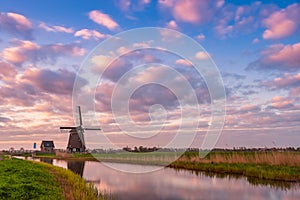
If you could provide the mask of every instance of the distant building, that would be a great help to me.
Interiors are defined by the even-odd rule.
[[[54,152],[54,147],[55,149],[54,142],[52,141],[45,141],[43,140],[40,147],[41,148],[41,152]]]

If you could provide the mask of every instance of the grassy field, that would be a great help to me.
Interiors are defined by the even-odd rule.
[[[79,176],[68,170],[50,165],[45,163],[36,163],[28,161],[15,159],[5,159],[0,162],[0,199],[21,199],[25,200],[34,199],[45,199],[49,200],[53,199],[58,200],[62,199],[73,200],[83,200],[106,199],[113,199],[109,194],[103,194],[98,192],[91,183],[86,183],[86,181]]]

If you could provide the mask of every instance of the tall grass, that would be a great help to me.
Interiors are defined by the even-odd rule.
[[[166,165],[176,160],[182,153],[170,152],[158,152],[138,153],[126,152],[122,152],[120,153],[111,153],[103,154],[105,153],[93,154],[95,158],[101,161],[116,162],[130,163],[139,164],[143,164],[162,165]]]
[[[300,152],[287,151],[281,152],[273,151],[265,152],[251,151],[239,152],[231,151],[229,152],[226,151],[222,152],[212,152],[208,154],[205,158],[201,159],[198,155],[198,153],[186,153],[177,161],[188,161],[204,163],[212,163],[210,162],[219,163],[231,163],[250,164],[248,163],[254,164],[258,164],[276,166],[274,165],[295,166],[300,166]]]

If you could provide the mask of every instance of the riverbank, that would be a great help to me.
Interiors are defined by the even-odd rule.
[[[177,161],[170,164],[169,167],[180,169],[184,169],[209,172],[231,174],[243,175],[249,177],[253,177],[266,180],[287,181],[300,182],[300,151],[268,151],[270,152],[244,151],[237,152],[231,151],[221,151],[219,152],[212,152],[208,154],[205,158],[200,158],[198,153],[193,152],[189,152],[182,155]]]
[[[267,180],[288,181],[300,182],[300,151],[270,151],[266,152],[256,151],[215,151],[210,153],[204,158],[200,158],[198,152],[162,152],[140,153],[121,152],[117,153],[99,153],[91,155],[92,154],[73,154],[66,158],[55,156],[55,154],[49,155],[41,155],[37,157],[48,157],[67,160],[85,160],[94,161],[113,162],[135,164],[160,165],[178,169],[184,169],[198,171],[219,173],[226,174],[235,174]]]
[[[16,159],[8,157],[7,157],[0,161],[0,199],[35,199],[64,200],[62,199],[71,200],[79,200],[84,199],[88,200],[99,199],[111,199],[110,195],[106,194],[98,193],[97,189],[90,183],[88,183],[78,175],[68,170],[48,164]]]

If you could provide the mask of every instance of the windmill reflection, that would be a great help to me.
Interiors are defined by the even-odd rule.
[[[81,176],[82,177],[83,175],[85,163],[84,161],[68,161],[67,166],[68,169]]]
[[[43,162],[48,163],[52,165],[53,165],[53,159],[51,158],[40,158],[40,161]]]

